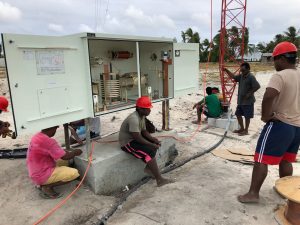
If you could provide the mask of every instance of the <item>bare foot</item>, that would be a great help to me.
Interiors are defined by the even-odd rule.
[[[151,178],[154,178],[154,176],[151,171],[147,168],[145,168],[144,171],[144,173],[148,174]]]
[[[248,131],[245,130],[239,133],[237,134],[240,136],[244,136],[249,134]]]
[[[237,198],[239,202],[244,203],[258,203],[259,201],[259,196],[255,194],[249,193],[248,193],[244,195],[239,195]]]
[[[200,121],[192,121],[193,124],[200,124]]]
[[[176,180],[162,178],[162,179],[157,181],[157,186],[159,187],[163,186],[167,184],[174,183],[175,181]]]
[[[244,131],[244,129],[240,129],[238,130],[234,130],[233,133],[240,133]]]

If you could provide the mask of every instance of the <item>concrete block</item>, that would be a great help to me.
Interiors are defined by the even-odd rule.
[[[133,185],[147,175],[143,172],[145,165],[142,161],[121,150],[118,141],[113,143],[94,143],[94,150],[93,159],[85,181],[91,188],[94,193],[108,195],[122,190],[127,185]],[[161,138],[162,144],[156,155],[157,161],[160,168],[164,168],[165,164],[173,160],[177,156],[177,151],[175,147],[175,140],[171,138]],[[83,176],[88,164],[86,157],[86,151],[80,156],[75,158],[75,165]],[[118,140],[118,133],[109,137],[98,140],[102,142],[114,140]],[[168,135],[168,133],[160,133],[153,136]],[[83,152],[86,149],[83,146]]]
[[[208,118],[208,125],[211,126],[219,128],[226,129],[227,124],[228,122],[228,118]],[[233,130],[239,129],[239,127],[238,122],[236,118],[232,118],[230,119],[230,123],[229,130],[231,131],[235,131]]]

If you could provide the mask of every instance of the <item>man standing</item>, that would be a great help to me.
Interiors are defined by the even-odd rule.
[[[174,181],[166,179],[162,177],[157,164],[155,156],[157,149],[161,146],[160,141],[156,138],[151,136],[149,132],[146,129],[145,121],[145,117],[149,115],[151,111],[152,105],[150,98],[147,96],[143,96],[136,100],[136,111],[129,115],[123,122],[120,129],[119,138],[119,142],[123,151],[132,155],[137,158],[142,160],[146,165],[144,172],[152,176],[156,179],[157,186],[162,186],[169,183],[171,183]]]
[[[61,196],[61,194],[57,193],[53,188],[67,183],[74,180],[79,177],[78,170],[67,166],[59,166],[57,163],[59,159],[66,160],[72,159],[76,156],[80,155],[83,152],[79,149],[75,149],[71,151],[64,151],[59,145],[56,140],[52,138],[55,134],[58,126],[44,129],[40,132],[34,135],[31,140],[28,150],[27,155],[27,164],[29,175],[32,180],[36,185],[40,185],[40,189],[41,191],[40,196],[44,198],[57,198]]]
[[[300,71],[296,69],[297,49],[295,45],[289,42],[281,42],[274,48],[273,55],[275,68],[277,72],[272,77],[265,91],[262,103],[262,111],[261,120],[266,123],[260,136],[258,141],[254,158],[255,162],[252,174],[252,179],[250,189],[245,195],[238,196],[238,200],[243,203],[258,202],[260,189],[268,173],[268,165],[279,165],[279,177],[290,176],[293,174],[293,168],[291,163],[295,162],[300,142]]]
[[[245,62],[240,65],[240,74],[236,76],[231,72],[228,69],[224,68],[224,69],[229,76],[237,82],[239,83],[238,91],[238,95],[237,106],[235,114],[237,118],[240,128],[239,130],[235,130],[234,133],[238,133],[241,136],[248,135],[248,130],[250,123],[250,119],[253,118],[254,114],[254,105],[255,99],[254,94],[260,87],[260,86],[256,79],[250,71],[250,67],[249,63]],[[245,118],[245,127],[244,125],[242,116],[246,117]]]

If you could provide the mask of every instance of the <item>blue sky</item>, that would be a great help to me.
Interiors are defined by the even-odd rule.
[[[81,32],[95,32],[95,31],[107,33],[149,36],[177,38],[181,42],[180,32],[190,27],[199,32],[202,40],[210,37],[210,0],[191,0],[187,1],[177,0],[67,0],[0,0],[0,33],[15,33],[49,35],[63,35]],[[250,29],[250,43],[257,43],[261,41],[270,41],[277,33],[282,33],[288,26],[295,26],[298,30],[300,22],[300,0],[276,0],[252,1],[248,0],[246,24]],[[214,36],[220,27],[220,22],[221,0],[213,0],[213,31]]]

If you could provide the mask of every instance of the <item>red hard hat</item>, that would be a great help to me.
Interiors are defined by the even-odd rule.
[[[137,107],[144,108],[151,108],[153,107],[150,99],[148,96],[141,96],[141,97],[137,99],[136,104]]]
[[[293,43],[285,41],[286,42],[282,42],[278,44],[277,44],[273,51],[272,55],[273,57],[287,53],[293,52],[297,52],[297,48]]]
[[[9,104],[7,99],[5,97],[1,96],[0,97],[0,110],[3,111],[7,112],[8,110],[7,111],[8,104]]]

